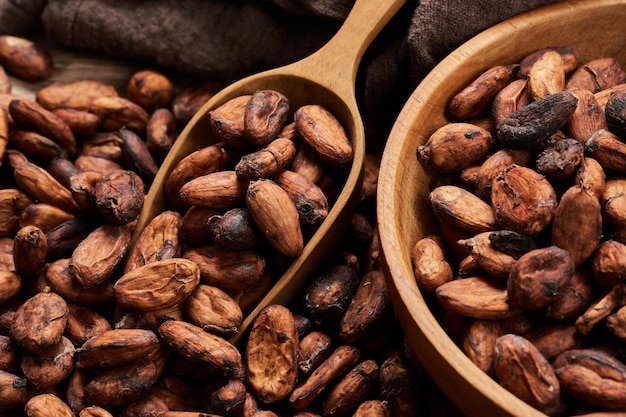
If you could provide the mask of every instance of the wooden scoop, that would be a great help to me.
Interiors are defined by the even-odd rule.
[[[235,344],[246,331],[260,311],[269,304],[287,304],[333,252],[346,229],[359,201],[365,154],[365,141],[363,124],[355,98],[355,80],[360,60],[371,42],[403,4],[406,0],[357,0],[349,15],[340,29],[328,43],[312,55],[294,63],[244,78],[223,89],[205,103],[189,122],[179,136],[158,171],[147,195],[134,233],[133,242],[151,220],[168,206],[164,193],[164,184],[170,173],[181,159],[196,150],[219,141],[211,133],[209,125],[209,111],[233,98],[265,89],[273,89],[282,93],[289,99],[290,107],[296,109],[305,104],[317,104],[323,106],[336,116],[345,129],[353,147],[354,158],[344,186],[324,221],[306,244],[301,254],[297,257],[255,309],[246,317],[237,336],[230,340]]]

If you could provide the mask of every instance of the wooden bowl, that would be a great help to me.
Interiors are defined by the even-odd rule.
[[[392,129],[383,154],[378,185],[377,212],[381,245],[390,283],[394,307],[410,344],[430,375],[440,388],[463,413],[469,416],[545,416],[504,389],[472,363],[446,333],[434,316],[416,284],[410,258],[411,247],[421,238],[436,231],[438,222],[432,211],[428,200],[433,174],[418,161],[415,150],[439,127],[451,121],[446,114],[450,98],[486,69],[495,65],[516,63],[527,54],[544,47],[567,46],[575,48],[583,62],[602,57],[614,57],[626,69],[626,0],[572,0],[545,6],[510,19],[492,27],[463,44],[437,65],[420,84],[409,98]]]

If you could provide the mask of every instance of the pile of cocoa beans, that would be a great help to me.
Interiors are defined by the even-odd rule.
[[[169,183],[172,209],[155,216],[130,249],[131,238],[147,189],[181,128],[221,85],[213,81],[180,91],[164,74],[155,70],[141,70],[131,76],[125,92],[97,80],[76,80],[45,85],[33,99],[11,93],[11,76],[26,81],[47,80],[54,71],[53,58],[43,46],[22,38],[0,36],[0,369],[0,416],[56,416],[163,416],[415,416],[424,408],[419,391],[427,378],[404,342],[402,331],[394,317],[385,278],[378,266],[378,243],[374,211],[379,155],[367,155],[361,202],[335,255],[290,305],[270,305],[257,317],[249,333],[235,345],[227,339],[238,332],[239,324],[302,245],[264,234],[255,222],[262,216],[242,206],[194,204],[207,201],[206,188],[190,182],[207,174],[207,164],[218,174],[229,170],[266,186],[269,182],[257,170],[272,165],[282,171],[301,161],[302,172],[314,173],[332,205],[332,191],[343,180],[337,171],[325,171],[308,155],[297,156],[289,142],[295,138],[295,124],[276,124],[274,141],[253,148],[215,143],[193,154],[172,173]],[[294,234],[296,224],[304,239],[325,215],[324,199],[313,200],[298,184],[316,192],[311,176],[289,189],[301,196],[302,206],[282,198],[279,214],[291,203],[298,222],[288,222]],[[227,104],[212,116],[224,140],[233,139],[226,132],[235,125]],[[325,161],[339,167],[347,163],[345,147],[333,148]],[[301,113],[302,119],[330,120],[320,107],[309,107]],[[265,90],[252,98],[276,104],[284,100],[278,93]],[[286,173],[283,184],[294,184],[293,175]],[[228,196],[217,194],[211,201],[229,201]],[[260,205],[262,215],[271,207]]]
[[[526,403],[551,416],[577,415],[626,410],[626,357],[623,350],[626,339],[625,277],[626,267],[626,193],[626,74],[617,60],[606,56],[583,63],[573,48],[565,47],[538,50],[514,64],[490,67],[450,99],[448,108],[451,122],[431,133],[427,141],[416,148],[418,161],[433,169],[435,180],[428,199],[439,224],[438,232],[417,241],[411,252],[416,281],[453,340],[480,369]]]

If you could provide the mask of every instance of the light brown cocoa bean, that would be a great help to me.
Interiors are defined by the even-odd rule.
[[[244,133],[246,140],[255,146],[264,146],[275,140],[283,127],[289,114],[289,100],[281,93],[274,90],[261,90],[253,92],[246,104],[244,112]]]
[[[326,396],[322,404],[322,408],[324,415],[328,416],[343,415],[355,410],[363,401],[371,395],[377,385],[379,377],[379,366],[373,359],[367,359],[354,367],[333,386]]]
[[[598,245],[596,250],[591,258],[591,273],[594,280],[601,285],[606,286],[612,286],[624,280],[624,274],[626,271],[626,261],[623,256],[626,256],[626,245],[614,240],[609,240],[604,241]]]
[[[195,178],[185,183],[179,190],[179,195],[182,201],[188,205],[195,205],[217,209],[229,209],[242,206],[245,201],[246,193],[248,186],[248,182],[239,179],[234,171],[230,170],[224,170],[211,173]]]
[[[14,179],[17,183],[32,199],[53,205],[71,214],[75,214],[79,212],[79,208],[73,198],[71,191],[60,183],[43,168],[31,162],[24,162],[16,166],[13,172]]]
[[[246,204],[251,215],[261,232],[272,246],[282,254],[288,257],[296,257],[302,252],[304,245],[304,238],[300,227],[298,211],[289,194],[272,180],[266,179],[260,179],[249,182],[246,194]]]
[[[566,87],[568,90],[575,87],[584,88],[594,93],[622,83],[626,80],[626,73],[622,70],[618,61],[611,57],[602,57],[587,62],[572,73],[566,83]]]
[[[552,50],[547,50],[533,63],[528,72],[528,87],[534,100],[536,100],[561,91],[565,90],[565,67],[560,53]]]
[[[75,417],[69,406],[55,394],[47,393],[36,395],[30,398],[23,408],[28,417]]]
[[[500,384],[516,396],[532,406],[549,414],[554,413],[560,405],[561,393],[560,383],[552,366],[536,347],[526,339],[516,335],[508,334],[500,337],[495,343],[494,370]]]
[[[259,252],[252,250],[239,251],[222,249],[214,245],[210,246],[191,247],[183,252],[182,257],[191,261],[199,268],[200,277],[203,283],[219,288],[231,294],[236,294],[249,289],[252,286],[261,278],[266,269],[266,260]]]
[[[52,56],[45,46],[40,43],[18,36],[2,35],[0,38],[0,63],[7,72],[23,80],[31,82],[41,81],[49,79],[54,71],[54,64]]]
[[[391,305],[391,301],[385,276],[381,271],[373,270],[366,273],[361,280],[355,292],[351,302],[339,322],[338,335],[343,344],[356,344],[365,340],[381,329],[386,320]]]
[[[77,414],[83,409],[88,406],[84,397],[84,388],[88,381],[86,371],[76,366],[68,379],[67,386],[65,393],[66,402],[74,413]]]
[[[200,281],[200,270],[194,262],[181,258],[172,258],[150,263],[126,273],[119,278],[114,285],[116,299],[120,306],[141,311],[150,311],[175,305],[181,302],[191,294]]]
[[[57,82],[44,86],[36,92],[36,101],[49,110],[53,110],[59,108],[70,108],[84,111],[88,109],[92,100],[100,96],[117,96],[118,94],[114,86],[98,80],[77,80],[66,82]]]
[[[308,375],[322,362],[329,356],[333,348],[331,335],[324,331],[314,330],[301,337],[298,346],[298,364],[300,375]]]
[[[609,332],[617,337],[621,340],[626,340],[626,308],[620,307],[619,309],[610,315],[606,319],[606,326]],[[580,345],[576,347],[581,347]]]
[[[273,179],[280,187],[286,191],[296,207],[300,222],[305,225],[320,225],[326,218],[329,211],[329,204],[326,196],[321,188],[306,178],[290,170],[282,170],[275,175]]]
[[[44,232],[39,228],[35,226],[24,226],[19,229],[15,236],[13,250],[14,264],[17,272],[23,277],[33,277],[45,264],[47,253],[47,240]]]
[[[440,172],[453,172],[464,168],[486,157],[494,144],[494,139],[489,131],[470,123],[462,122],[457,122],[444,125],[431,134],[425,144],[419,146],[417,150],[418,156],[421,161]]]
[[[318,157],[332,166],[337,167],[345,167],[353,160],[353,151],[352,146],[343,127],[333,114],[323,107],[318,105],[305,105],[296,110],[294,117],[298,131],[303,140],[313,149]]]
[[[459,314],[480,319],[501,319],[513,316],[517,313],[517,310],[512,308],[509,303],[506,286],[501,280],[486,276],[474,276],[469,278],[456,279],[439,286],[435,292],[438,302],[447,310]]]
[[[518,66],[511,66],[497,65],[486,70],[473,80],[463,89],[452,97],[449,107],[450,112],[455,119],[460,120],[468,120],[476,117],[485,110],[499,91],[514,80]]]
[[[143,181],[139,175],[133,171],[129,170],[120,170],[109,173],[95,183],[94,192],[95,204],[99,212],[104,216],[105,220],[111,223],[120,225],[130,223],[138,218],[144,203],[145,191],[145,186]]]
[[[513,308],[525,310],[536,310],[546,307],[559,292],[562,287],[570,281],[574,273],[575,267],[573,259],[569,252],[555,246],[551,246],[533,250],[520,257],[513,265],[507,281],[507,288],[508,300]]]
[[[305,143],[301,143],[293,160],[290,169],[295,172],[307,178],[317,185],[324,175],[326,167],[324,162],[320,160],[313,150]]]
[[[626,178],[621,177],[617,177],[606,179],[604,191],[601,196],[602,211],[602,215],[607,224],[618,227],[626,226]]]
[[[71,176],[69,179],[69,188],[73,196],[75,201],[80,208],[82,212],[86,213],[99,214],[98,208],[96,204],[95,189],[97,183],[103,178],[103,174],[101,172],[91,171],[83,171]]]
[[[426,293],[433,293],[438,286],[446,282],[451,281],[454,277],[454,272],[450,264],[447,259],[442,239],[435,235],[429,235],[417,241],[411,251],[411,260],[415,278],[420,289]]]
[[[206,364],[215,370],[229,376],[242,377],[244,370],[241,355],[235,346],[221,337],[205,332],[199,327],[192,324],[177,320],[168,320],[159,326],[158,333],[167,345],[173,350],[178,353]]]
[[[68,319],[64,334],[75,346],[80,347],[88,340],[107,331],[111,330],[111,325],[106,317],[98,313],[90,307],[73,304],[68,304]]]
[[[159,366],[150,355],[123,366],[114,367],[108,370],[98,374],[91,378],[84,388],[84,394],[86,403],[103,407],[115,407],[125,405],[137,400],[147,393],[151,386],[155,384],[160,376]]]
[[[49,232],[53,228],[64,222],[73,218],[74,216],[57,207],[44,203],[32,203],[25,207],[20,214],[20,227],[31,226],[37,227],[45,233]]]
[[[288,401],[292,408],[296,410],[303,410],[309,407],[318,397],[333,381],[337,380],[357,363],[361,357],[361,352],[355,347],[346,345],[342,345],[337,347],[329,357],[301,383],[299,383],[289,396]]]
[[[155,333],[151,330],[137,329],[112,329],[94,336],[85,342],[76,352],[76,359],[78,364],[86,369],[114,367],[130,363],[148,355],[159,347],[159,341]]]
[[[229,100],[209,112],[210,118],[210,124],[212,133],[220,140],[237,149],[244,149],[250,147],[250,143],[245,138],[245,124],[244,120],[246,107],[252,95],[242,95]]]
[[[79,155],[82,156],[89,156],[103,158],[119,164],[124,163],[124,157],[122,149],[122,140],[117,132],[98,132],[83,139]]]
[[[577,108],[567,121],[566,126],[569,136],[583,144],[590,138],[592,134],[601,129],[608,129],[607,121],[604,113],[594,94],[589,90],[581,88],[570,88],[569,90],[578,100]]]
[[[23,129],[36,131],[53,140],[57,143],[71,156],[75,155],[77,151],[77,147],[76,140],[73,133],[67,124],[60,118],[33,100],[27,99],[22,100],[16,99],[10,102],[8,109],[12,119],[17,125]]]
[[[199,149],[182,158],[175,166],[165,181],[164,189],[167,199],[177,207],[185,207],[186,204],[179,195],[179,191],[183,185],[191,180],[205,175],[224,170],[232,157],[232,152],[220,142]]]
[[[626,290],[624,283],[619,283],[603,293],[600,298],[591,303],[581,316],[577,317],[575,324],[578,332],[584,335],[589,334],[594,327],[599,323],[603,321],[611,314],[619,308],[624,305],[623,297]]]
[[[149,117],[148,112],[142,107],[126,98],[115,95],[96,97],[89,101],[89,111],[97,115],[100,119],[100,130],[116,131],[123,128],[128,129],[138,134],[144,134]]]
[[[22,373],[33,387],[37,389],[45,389],[53,387],[66,380],[74,369],[75,362],[74,358],[75,348],[72,342],[67,337],[62,337],[60,342],[50,353],[50,358],[44,358],[37,356],[39,355],[25,354],[21,359],[21,367]]]
[[[512,164],[523,166],[529,165],[531,155],[530,151],[523,149],[499,149],[487,158],[480,166],[479,170],[476,175],[475,186],[475,194],[485,201],[490,201],[492,184],[493,179],[502,173],[506,167]]]
[[[624,364],[610,355],[597,350],[589,349],[574,349],[562,353],[553,362],[555,372],[560,382],[562,391],[583,401],[588,404],[610,410],[622,410],[626,405],[626,397],[624,387],[626,380],[626,368]]]
[[[146,145],[149,151],[158,158],[163,158],[171,148],[177,137],[178,132],[174,115],[168,108],[158,108],[151,114],[146,126]]]
[[[0,411],[10,411],[18,407],[23,407],[32,396],[32,391],[28,386],[26,378],[16,375],[12,373],[0,370]]]
[[[155,70],[148,69],[135,72],[131,75],[126,87],[126,92],[129,99],[143,107],[149,111],[152,111],[158,108],[164,108],[169,106],[175,95],[175,88],[171,80],[164,74]]]
[[[513,112],[530,103],[533,99],[528,87],[528,79],[517,79],[512,81],[500,90],[495,96],[491,105],[491,116],[495,123],[498,124]]]
[[[125,261],[123,274],[151,262],[171,258],[180,257],[182,248],[179,239],[179,231],[182,224],[182,217],[180,213],[172,210],[166,210],[155,216],[145,227],[136,240],[135,244],[128,254]]]
[[[591,278],[588,269],[584,268],[576,269],[570,281],[562,287],[558,294],[551,301],[546,310],[546,317],[557,320],[563,320],[576,317],[584,311],[591,303],[596,293],[595,284]]]
[[[509,166],[492,181],[491,204],[495,218],[502,228],[531,236],[536,236],[548,226],[552,220],[557,203],[557,197],[554,189],[549,181],[542,175],[532,169],[514,164]]]
[[[585,144],[585,154],[597,160],[605,169],[621,172],[626,172],[626,146],[618,136],[608,130],[601,129],[597,131],[589,138]]]
[[[292,161],[296,153],[296,144],[290,139],[279,137],[266,144],[263,148],[244,155],[235,166],[235,171],[240,178],[246,180],[250,180],[262,178],[270,178],[283,169]]]
[[[551,229],[551,244],[566,250],[570,253],[576,266],[582,265],[586,260],[590,258],[600,243],[603,225],[600,202],[597,196],[579,186],[575,185],[569,188],[561,197],[554,214]],[[576,229],[570,226],[577,224]]]
[[[62,296],[67,302],[85,306],[101,306],[109,304],[114,301],[115,294],[113,288],[113,282],[107,279],[96,285],[87,288],[83,286],[77,278],[70,270],[70,266],[71,258],[58,258],[46,265],[45,278],[47,283],[52,289],[56,293]]]
[[[246,344],[245,362],[246,366],[246,380],[251,391],[259,401],[270,404],[279,402],[287,398],[295,387],[298,378],[298,351],[299,337],[293,316],[290,310],[281,305],[273,304],[264,308],[255,319]]]
[[[96,115],[87,111],[69,108],[59,108],[50,111],[65,123],[75,136],[87,136],[95,134],[101,122],[100,118]]]
[[[98,173],[102,176],[107,175],[112,172],[120,170],[124,170],[124,163],[118,163],[104,157],[81,155],[74,160],[74,163],[79,172],[93,171]]]
[[[22,288],[22,277],[13,271],[9,270],[0,270],[0,304],[2,304],[10,299],[19,293]]]
[[[503,331],[501,323],[496,320],[483,320],[475,319],[468,322],[462,336],[462,348],[464,352],[473,363],[480,369],[487,374],[494,377],[494,368],[493,370],[495,344],[498,338],[503,335]]]
[[[222,386],[211,393],[207,410],[216,414],[217,415],[239,415],[243,409],[243,408],[247,393],[246,386],[241,380],[234,379],[230,379]]]
[[[190,322],[209,332],[224,336],[229,336],[238,333],[238,330],[243,320],[243,314],[240,307],[235,299],[219,288],[203,284],[199,284],[196,288],[184,302],[183,309]]]
[[[82,241],[77,246],[71,256],[69,266],[70,272],[83,287],[89,288],[99,284],[110,278],[113,273],[123,260],[129,248],[131,236],[131,230],[125,225],[119,225],[103,223],[95,229]]]
[[[442,222],[447,222],[465,232],[474,235],[482,232],[495,230],[499,228],[494,213],[491,206],[471,192],[454,185],[442,185],[433,189],[430,194],[429,199],[435,213]]]
[[[13,340],[21,347],[28,352],[44,356],[54,349],[61,340],[67,321],[69,313],[67,303],[58,295],[52,292],[46,291],[37,294],[28,299],[16,310],[10,330]]]
[[[595,159],[588,157],[584,157],[578,170],[575,175],[575,183],[579,185],[584,189],[588,191],[600,199],[601,199],[605,189],[606,181],[606,176],[602,167]]]
[[[0,236],[9,236],[13,237],[14,233],[20,228],[20,216],[23,209],[33,202],[30,197],[21,190],[17,188],[5,188],[0,190]]]
[[[493,232],[483,232],[468,239],[462,239],[457,242],[471,250],[471,257],[475,260],[478,267],[488,274],[496,278],[508,278],[511,269],[516,259],[512,256],[493,247],[490,238]]]
[[[55,158],[63,158],[67,156],[66,152],[59,144],[45,136],[33,131],[20,129],[12,129],[9,135],[9,140],[12,148],[22,153],[30,160],[42,164],[47,164]]]
[[[188,320],[183,310],[181,303],[176,305],[148,311],[141,311],[139,314],[139,323],[136,327],[146,328],[151,330],[156,331],[163,322],[169,320]]]
[[[524,337],[530,341],[548,361],[552,361],[558,355],[568,350],[580,348],[583,346],[583,339],[573,324],[569,322],[562,322],[558,323],[545,325],[524,334]]]

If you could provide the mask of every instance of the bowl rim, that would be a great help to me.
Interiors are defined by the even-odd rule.
[[[408,253],[391,254],[403,246],[395,229],[402,226],[396,214],[400,210],[397,199],[379,191],[376,204],[383,267],[389,281],[395,310],[409,342],[423,366],[446,396],[462,411],[469,415],[528,416],[547,416],[506,390],[476,366],[452,340],[439,324],[427,305],[413,278],[413,272]],[[436,95],[437,87],[451,66],[456,66],[471,55],[483,52],[498,39],[549,21],[575,9],[579,13],[589,10],[613,8],[620,5],[621,16],[626,15],[626,0],[566,0],[536,8],[501,22],[479,33],[455,49],[432,69],[414,90],[399,113],[388,137],[381,159],[378,184],[379,190],[387,188],[391,190],[394,184],[402,183],[400,173],[406,169],[403,163],[402,146],[405,136],[410,135],[415,116],[425,107],[429,105],[426,98]],[[491,409],[481,408],[477,410],[475,405],[463,400],[471,395],[479,396],[490,402]]]

